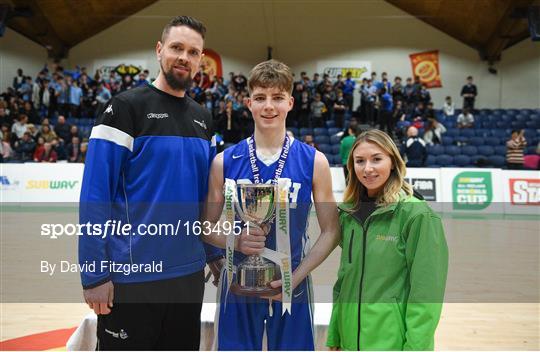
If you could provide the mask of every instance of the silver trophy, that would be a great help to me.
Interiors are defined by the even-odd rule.
[[[270,287],[270,282],[280,279],[280,270],[276,264],[258,255],[250,255],[238,265],[236,275],[236,281],[231,284],[231,291],[238,295],[251,296],[266,296],[278,294],[282,290],[279,288],[274,289]],[[235,203],[236,210],[240,218],[251,227],[260,227],[272,219],[275,211],[275,198],[277,195],[277,186],[268,184],[242,184],[237,186],[237,191],[238,199]]]

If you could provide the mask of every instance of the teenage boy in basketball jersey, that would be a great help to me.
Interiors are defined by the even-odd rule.
[[[328,162],[323,154],[296,139],[287,137],[285,123],[286,116],[293,106],[292,90],[293,78],[289,67],[280,62],[269,60],[254,67],[247,82],[250,95],[248,106],[253,115],[255,126],[254,135],[217,155],[212,164],[210,178],[205,220],[213,222],[219,221],[224,202],[223,189],[225,180],[229,179],[241,183],[252,183],[259,178],[259,183],[274,183],[277,175],[292,180],[289,191],[290,205],[290,242],[293,276],[292,312],[282,315],[282,302],[265,298],[239,296],[227,291],[226,270],[222,271],[221,283],[218,295],[219,308],[216,313],[215,348],[222,350],[261,350],[263,337],[266,329],[268,350],[314,350],[314,338],[311,283],[308,274],[327,257],[339,242],[339,230],[336,206],[332,191],[331,175]],[[271,249],[276,249],[275,225],[270,225],[267,236],[260,230],[250,228],[249,235],[245,228],[234,247],[243,254],[236,252],[234,258],[235,267],[245,258],[245,254],[260,254],[265,246]],[[309,239],[306,232],[312,194],[321,231],[320,238],[309,252]],[[204,236],[204,240],[219,247],[225,247],[225,236],[214,235]],[[280,287],[280,280],[272,283],[272,287]]]

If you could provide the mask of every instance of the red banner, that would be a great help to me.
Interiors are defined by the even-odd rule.
[[[413,72],[413,76],[417,76],[420,78],[420,82],[428,88],[437,88],[442,87],[442,84],[440,76],[439,63],[439,53],[437,49],[433,51],[411,54],[410,57]]]
[[[214,76],[222,77],[223,76],[221,59],[219,54],[211,49],[204,49],[204,55],[202,59],[201,64],[204,73],[208,75],[212,80]]]

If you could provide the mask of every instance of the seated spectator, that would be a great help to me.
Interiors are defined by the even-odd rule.
[[[24,114],[20,114],[17,121],[12,125],[11,131],[15,138],[18,139],[22,139],[23,135],[27,132],[28,116]]]
[[[55,138],[57,138],[57,136],[55,132],[51,130],[50,126],[47,124],[43,125],[42,123],[41,130],[39,136],[43,138],[45,142],[50,143]]]
[[[34,156],[34,161],[37,162],[53,162],[53,163],[57,161],[57,154],[56,152],[52,147],[51,143],[45,143],[40,147],[42,148],[36,149]]]
[[[446,133],[446,129],[443,124],[439,123],[435,118],[429,118],[425,126],[425,130],[423,138],[427,145],[442,144],[442,134]]]
[[[43,153],[44,149],[45,140],[41,137],[38,137],[37,140],[36,145],[33,156],[33,160],[36,162],[39,162],[39,160],[37,160],[37,155],[41,155]]]
[[[80,148],[80,161],[81,163],[85,163],[86,156],[88,147],[88,143],[86,142],[82,142]]]
[[[70,141],[70,132],[71,126],[67,123],[66,122],[65,117],[61,114],[58,118],[57,124],[55,125],[54,130],[57,136],[61,139],[66,143],[66,141]]]
[[[68,144],[67,148],[68,158],[68,162],[80,162],[81,158],[80,144],[80,140],[77,136],[73,136],[70,144]]]
[[[55,138],[51,143],[51,145],[56,152],[58,157],[58,160],[62,160],[63,161],[67,160],[67,152],[65,146],[65,144],[63,140],[58,138]]]
[[[318,150],[318,146],[317,145],[314,141],[314,139],[312,135],[308,134],[303,137],[304,141],[304,143],[313,147]]]
[[[407,161],[406,164],[407,167],[424,167],[427,156],[426,143],[422,139],[418,137],[418,128],[411,126],[407,131],[407,136],[408,138],[405,144],[404,156],[405,156]]]
[[[29,123],[35,124],[39,124],[40,123],[40,119],[39,115],[35,109],[34,108],[31,102],[28,101],[24,103],[22,112],[21,113],[26,115],[27,116],[28,116]]]
[[[467,107],[463,109],[462,113],[458,116],[457,121],[457,127],[460,128],[472,128],[474,123],[474,118],[470,111]]]
[[[33,155],[35,148],[36,144],[29,132],[25,132],[20,140],[15,142],[16,159],[22,162],[32,161]]]
[[[39,131],[34,124],[30,123],[31,124],[27,124],[27,129],[26,131],[30,133],[33,139],[36,140],[39,133]]]
[[[445,117],[454,116],[455,112],[455,103],[452,102],[452,98],[449,96],[448,95],[445,99],[445,102],[443,106],[443,112],[445,116]]]
[[[513,130],[511,136],[510,140],[508,140],[506,144],[507,148],[506,160],[508,169],[523,169],[524,157],[524,150],[527,145],[527,142],[524,136],[524,130]]]
[[[433,104],[434,103],[430,102],[426,104],[426,108],[425,108],[423,116],[423,120],[425,121],[431,118],[432,119],[436,119],[434,107],[433,109]]]
[[[78,140],[82,139],[81,133],[79,131],[77,126],[76,125],[72,125],[70,129],[70,135],[68,139],[68,141],[71,141],[73,137],[76,137],[80,139]]]

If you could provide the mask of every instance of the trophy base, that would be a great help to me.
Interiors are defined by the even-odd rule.
[[[256,297],[267,296],[273,296],[281,292],[281,288],[263,287],[245,287],[241,286],[237,283],[232,283],[230,289],[231,292],[237,295],[246,296]]]

